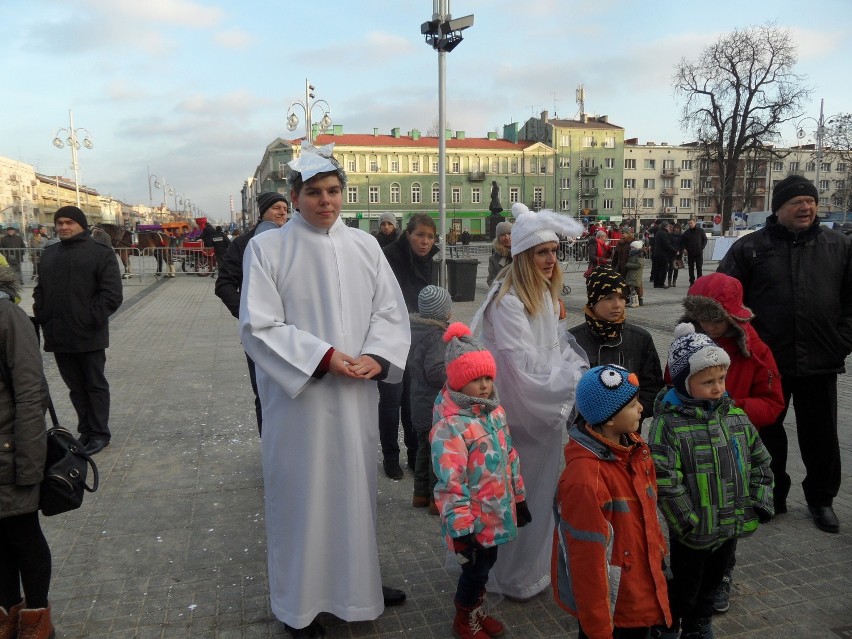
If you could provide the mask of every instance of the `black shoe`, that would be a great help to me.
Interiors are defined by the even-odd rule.
[[[326,635],[324,627],[315,619],[306,627],[299,629],[294,628],[284,623],[285,628],[294,639],[319,639],[325,637]]]
[[[775,515],[784,514],[788,512],[786,503],[786,499],[782,498],[774,500],[774,509]]]
[[[401,590],[396,589],[384,586],[382,586],[383,597],[385,606],[394,606],[402,604],[406,599],[406,594]]]
[[[109,440],[101,439],[90,439],[88,443],[84,446],[84,452],[89,455],[94,455],[98,453],[108,446],[109,446]]]
[[[385,474],[390,478],[395,480],[399,480],[403,478],[404,474],[397,459],[384,459],[383,465]]]
[[[724,576],[721,582],[714,593],[713,608],[714,613],[723,613],[728,611],[730,607],[731,576]]]
[[[410,454],[408,455],[407,466],[410,470],[414,471],[416,466],[416,451],[414,454]]]
[[[810,506],[809,504],[808,509],[809,513],[814,520],[815,525],[822,531],[830,533],[839,533],[839,521],[831,506]]]

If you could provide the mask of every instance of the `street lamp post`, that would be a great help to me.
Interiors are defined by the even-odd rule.
[[[801,124],[808,120],[812,121],[817,124],[817,128],[815,132],[817,145],[816,162],[816,171],[815,186],[819,192],[820,186],[821,168],[823,156],[826,124],[831,124],[845,116],[838,114],[826,117],[824,115],[824,99],[820,100],[820,114],[818,120],[811,117],[806,117],[801,119],[796,123],[797,129],[796,137],[800,140],[808,136]]]
[[[446,62],[446,54],[453,50],[463,39],[461,32],[473,25],[474,16],[470,15],[455,19],[451,17],[449,0],[433,0],[433,12],[431,20],[421,24],[421,34],[425,36],[425,41],[438,52],[438,99],[439,121],[438,129],[439,157],[439,203],[440,237],[444,239],[441,245],[440,283],[446,286],[446,155],[446,92],[445,88]]]
[[[319,127],[319,132],[323,132],[331,126],[332,122],[330,111],[330,106],[325,100],[319,99],[315,99],[314,88],[306,78],[305,85],[305,101],[295,101],[291,103],[288,109],[287,122],[287,130],[294,131],[297,127],[299,123],[299,119],[293,110],[296,105],[303,110],[305,121],[305,138],[311,142],[314,141],[312,118],[312,112],[315,107],[322,109],[323,114],[318,123]]]
[[[175,196],[175,191],[173,186],[165,182],[165,180],[160,178],[154,174],[149,175],[149,189],[151,185],[151,181],[152,179],[154,188],[161,189],[163,190],[163,199],[162,201],[163,209],[162,213],[164,214],[168,211],[167,200],[167,196]]]
[[[69,108],[69,128],[61,128],[57,130],[55,137],[53,141],[53,145],[58,148],[63,148],[66,142],[70,146],[72,158],[72,167],[74,174],[77,207],[79,208],[81,203],[80,199],[79,180],[79,165],[77,152],[81,146],[78,137],[78,132],[82,131],[85,132],[84,138],[82,143],[85,148],[92,149],[94,145],[90,134],[87,129],[80,127],[75,129],[73,121],[73,112]],[[61,136],[67,136],[64,143]]]

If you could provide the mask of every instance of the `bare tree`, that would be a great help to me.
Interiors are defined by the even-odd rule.
[[[722,229],[727,230],[730,226],[736,180],[741,158],[746,154],[757,151],[780,136],[779,129],[782,124],[799,117],[802,103],[810,94],[810,88],[804,85],[805,78],[796,74],[797,51],[789,31],[769,22],[763,25],[739,29],[722,36],[695,60],[682,59],[677,66],[673,81],[675,93],[685,99],[681,121],[682,128],[694,135],[714,167],[719,179],[718,201],[723,218]]]
[[[844,211],[852,211],[852,114],[846,113],[832,118],[827,122],[825,128],[824,141],[828,151],[829,157],[833,157],[845,167],[842,186],[838,184],[834,203],[843,207]]]

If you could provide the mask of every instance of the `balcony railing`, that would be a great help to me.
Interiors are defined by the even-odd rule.
[[[585,166],[581,166],[578,170],[578,176],[597,176],[599,173],[599,168],[595,166],[596,167]]]
[[[583,188],[585,189],[580,189],[579,194],[582,197],[597,197],[600,191],[596,188]]]
[[[468,180],[472,182],[481,182],[485,180],[486,176],[486,171],[468,171]]]
[[[663,167],[661,173],[663,177],[672,177],[676,176],[680,174],[680,169],[672,167]]]
[[[678,194],[678,188],[667,187],[666,188],[662,188],[661,192],[662,196],[673,196]]]

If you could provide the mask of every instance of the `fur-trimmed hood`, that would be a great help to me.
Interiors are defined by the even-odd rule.
[[[751,356],[744,324],[754,318],[753,312],[743,304],[743,289],[739,280],[722,273],[713,273],[697,279],[689,289],[683,304],[686,312],[680,322],[691,322],[696,324],[696,329],[700,328],[697,324],[701,321],[712,321],[727,320],[732,326],[730,335],[734,337],[740,351],[746,358]]]

